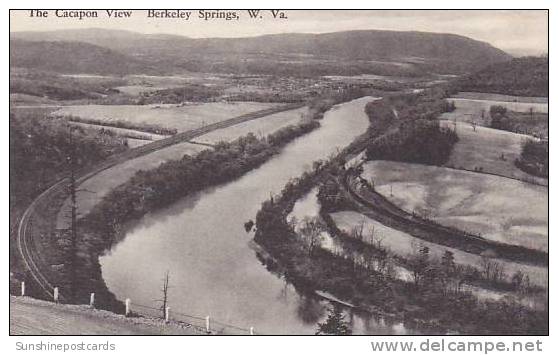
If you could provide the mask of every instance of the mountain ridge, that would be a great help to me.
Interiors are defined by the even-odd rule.
[[[360,30],[314,34],[308,33],[292,33],[270,34],[252,37],[228,38],[194,38],[170,34],[145,34],[124,30],[97,29],[61,30],[46,32],[10,32],[10,41],[22,40],[46,42],[69,41],[85,43],[107,48],[127,56],[155,63],[163,61],[168,65],[175,66],[194,60],[211,62],[230,61],[237,63],[249,57],[266,55],[291,57],[306,60],[371,61],[402,62],[430,71],[436,71],[446,73],[461,73],[475,71],[487,65],[511,60],[512,56],[484,42],[475,40],[461,35],[411,31]]]

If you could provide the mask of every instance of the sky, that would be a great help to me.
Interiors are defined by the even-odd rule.
[[[287,19],[274,19],[266,9],[262,20],[251,20],[245,10],[238,10],[240,19],[228,21],[222,19],[212,20],[205,20],[198,18],[198,10],[193,10],[190,20],[178,19],[160,19],[148,18],[146,11],[134,10],[131,18],[121,19],[109,18],[103,10],[98,10],[99,17],[79,20],[71,18],[58,18],[52,9],[47,18],[30,17],[29,10],[10,12],[10,31],[40,31],[83,28],[98,28],[128,30],[143,33],[176,34],[195,38],[214,37],[243,37],[277,33],[291,33],[295,32],[316,33],[370,29],[408,31],[420,31],[459,34],[489,43],[513,55],[540,55],[548,52],[548,22],[547,11],[541,10],[360,10],[286,10]]]

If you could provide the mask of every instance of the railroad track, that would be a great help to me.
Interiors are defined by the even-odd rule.
[[[147,144],[110,157],[96,166],[81,169],[76,172],[76,181],[78,185],[95,175],[103,171],[128,160],[133,159],[176,144],[188,141],[218,129],[222,129],[277,113],[304,107],[305,103],[294,103],[250,113],[188,131],[179,133],[170,137]],[[63,178],[54,183],[31,202],[20,218],[17,230],[17,246],[25,267],[43,294],[48,298],[52,299],[54,295],[54,286],[40,266],[39,255],[40,251],[36,247],[35,238],[37,234],[32,231],[32,221],[38,205],[53,198],[60,193],[64,194],[68,183],[68,178]],[[65,298],[60,291],[59,300],[63,302]]]
[[[347,194],[360,208],[364,214],[387,225],[410,234],[415,237],[430,242],[462,250],[469,253],[480,255],[485,251],[491,250],[497,253],[498,257],[514,262],[524,263],[548,268],[548,254],[542,251],[527,248],[520,246],[502,243],[490,240],[453,228],[441,225],[437,223],[409,213],[401,209],[381,195],[374,191],[366,190],[367,194],[364,196],[355,190],[349,173],[345,173],[340,184]]]

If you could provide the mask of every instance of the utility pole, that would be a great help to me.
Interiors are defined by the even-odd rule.
[[[77,257],[76,259],[77,249],[77,207],[76,184],[76,172],[74,139],[72,129],[70,125],[69,129],[70,134],[69,138],[70,146],[70,154],[68,157],[70,172],[69,182],[70,204],[71,221],[70,230],[70,253],[69,257],[70,265],[70,278],[71,288],[70,295],[71,299],[75,299],[77,291],[76,279]]]

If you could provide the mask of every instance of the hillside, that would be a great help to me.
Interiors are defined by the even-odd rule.
[[[371,30],[342,32],[319,34],[280,34],[243,38],[216,38],[196,39],[173,35],[148,35],[125,31],[118,31],[97,29],[42,32],[15,32],[10,35],[11,39],[42,41],[78,41],[108,48],[128,56],[181,68],[204,70],[215,67],[216,63],[233,70],[245,64],[246,58],[274,62],[264,68],[275,67],[278,61],[283,66],[296,66],[297,62],[312,63],[319,66],[334,61],[345,65],[349,62],[371,65],[391,65],[390,70],[397,68],[402,71],[413,69],[419,69],[444,73],[461,73],[479,69],[486,65],[508,60],[512,57],[489,44],[458,35],[418,32],[404,32]],[[361,72],[371,71],[367,68],[358,67]]]
[[[151,72],[154,70],[147,64],[137,59],[115,51],[110,49],[82,42],[42,41],[10,40],[10,66],[32,69],[65,73],[84,73],[104,75],[109,74],[125,74],[147,72]]]
[[[523,96],[548,97],[548,77],[549,73],[548,62],[548,57],[525,57],[517,58],[505,63],[500,63],[496,65],[491,65],[482,70],[463,79],[461,87],[462,91],[471,91],[495,93]]]

